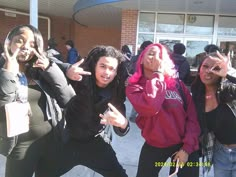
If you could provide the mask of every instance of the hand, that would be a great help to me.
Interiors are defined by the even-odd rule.
[[[16,58],[20,50],[18,47],[15,52],[14,52],[12,56],[9,54],[9,50],[8,50],[10,42],[7,38],[4,44],[4,53],[2,53],[3,58],[5,59],[5,63],[4,68],[8,71],[14,73],[16,75],[18,72],[19,74],[19,64]]]
[[[69,79],[76,81],[78,81],[82,80],[82,76],[85,75],[91,75],[91,72],[86,71],[85,72],[83,68],[79,67],[84,61],[84,59],[81,59],[81,60],[74,64],[67,70],[66,75]]]
[[[108,107],[109,107],[108,111],[107,111],[103,114],[98,115],[102,118],[100,122],[102,124],[108,125],[106,124],[109,124],[124,129],[126,128],[128,124],[128,120],[114,107],[111,103],[108,103]]]
[[[181,149],[177,152],[176,152],[175,156],[173,160],[173,161],[177,161],[178,158],[179,160],[179,164],[180,168],[182,168],[188,160],[188,155],[189,157],[188,153]]]
[[[216,58],[210,56],[211,59],[215,61],[215,63],[213,67],[212,67],[210,71],[214,74],[219,76],[222,77],[226,77],[228,69],[230,59],[229,61],[229,57],[225,57],[218,52],[217,51],[217,55],[219,58],[220,59]]]
[[[40,55],[33,47],[32,50],[33,52],[38,58],[34,64],[33,63],[33,67],[37,67],[43,69],[41,70],[46,70],[44,69],[48,68],[49,64],[50,64],[49,60],[46,56],[42,55]]]

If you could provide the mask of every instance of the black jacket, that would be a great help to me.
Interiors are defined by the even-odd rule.
[[[106,88],[99,88],[94,85],[96,85],[93,79],[93,76],[84,76],[82,81],[76,83],[74,87],[76,91],[76,95],[68,104],[65,115],[67,124],[67,128],[70,135],[74,139],[82,141],[86,141],[92,139],[102,131],[106,127],[100,123],[101,118],[99,116],[100,112],[102,115],[107,108],[108,108],[107,104],[110,102],[112,104],[125,116],[125,104],[124,106],[125,98],[125,87],[123,82],[117,85],[113,83],[109,84]],[[123,130],[117,127],[113,127],[116,134],[123,137],[127,133],[129,129],[129,124],[127,128]]]

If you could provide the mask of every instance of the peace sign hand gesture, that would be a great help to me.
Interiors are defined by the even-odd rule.
[[[4,68],[8,71],[14,73],[15,76],[18,72],[19,74],[19,64],[16,57],[17,57],[18,54],[20,50],[18,47],[13,54],[14,55],[10,55],[9,53],[9,49],[10,45],[9,47],[10,42],[7,38],[4,44],[4,53],[2,55],[5,60],[5,63]]]
[[[82,67],[78,67],[84,62],[84,59],[81,59],[81,60],[72,65],[71,66],[68,70],[67,69],[66,76],[70,79],[76,81],[81,81],[83,77],[83,75],[91,75],[91,72],[85,71],[84,70]]]
[[[32,50],[33,52],[38,58],[34,64],[33,63],[33,67],[37,67],[43,69],[41,70],[46,70],[44,69],[48,68],[49,64],[50,64],[49,60],[46,56],[42,55],[40,55],[33,47]]]

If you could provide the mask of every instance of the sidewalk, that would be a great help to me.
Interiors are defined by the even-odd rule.
[[[127,173],[129,177],[134,177],[136,176],[138,161],[140,150],[142,146],[144,141],[142,137],[141,136],[139,128],[137,127],[135,123],[130,122],[130,131],[126,136],[122,137],[117,136],[114,134],[113,138],[112,145],[117,154],[117,157],[119,161],[123,166],[126,170]],[[63,177],[102,177],[101,175],[97,174],[83,166],[76,166],[70,171],[62,176]],[[0,177],[4,177],[4,173],[5,159],[4,157],[0,155]],[[160,172],[159,177],[168,177],[169,169],[168,167],[163,167],[161,171]],[[130,113],[131,109],[130,103],[128,102],[126,103],[127,111],[127,118]],[[213,172],[211,171],[208,177],[213,177]],[[200,177],[202,177],[201,174]]]

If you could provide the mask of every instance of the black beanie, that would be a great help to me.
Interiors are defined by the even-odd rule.
[[[182,55],[183,54],[184,54],[186,49],[184,44],[180,43],[176,43],[173,48],[174,53]]]

